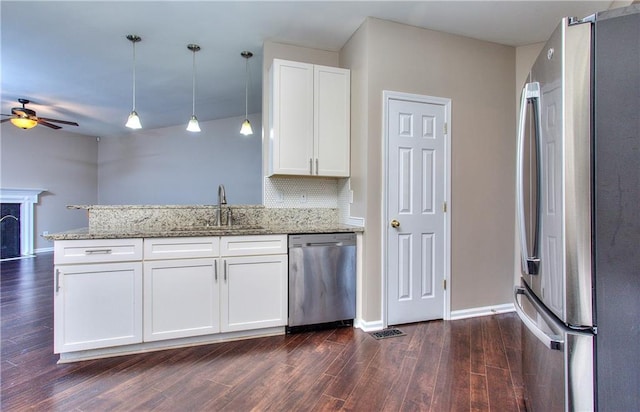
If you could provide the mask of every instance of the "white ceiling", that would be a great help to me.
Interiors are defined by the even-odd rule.
[[[5,114],[18,105],[17,98],[30,98],[39,116],[79,122],[80,127],[64,126],[65,130],[96,136],[120,135],[128,132],[124,125],[132,104],[132,45],[124,36],[137,33],[143,40],[136,45],[137,63],[137,109],[145,129],[186,124],[191,114],[192,55],[185,45],[196,42],[203,49],[196,54],[197,79],[196,114],[201,121],[244,115],[245,60],[239,55],[242,50],[251,50],[255,56],[249,61],[250,79],[249,113],[261,112],[261,92],[262,44],[266,40],[334,51],[338,51],[368,16],[514,46],[530,44],[546,40],[563,16],[583,17],[609,7],[610,1],[281,1],[24,1],[4,1],[0,2],[1,24],[1,111]]]

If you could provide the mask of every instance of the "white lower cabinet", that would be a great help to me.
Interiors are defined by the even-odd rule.
[[[210,258],[203,259],[185,259],[150,261],[144,261],[144,341],[150,341],[210,334],[220,332],[219,299],[219,285],[216,268],[217,260]]]
[[[54,349],[56,353],[72,352],[175,339],[284,326],[287,321],[287,235],[261,235],[256,236],[194,237],[57,241],[55,247]]]
[[[227,236],[219,238],[164,238],[144,239],[144,274],[144,341],[151,341],[282,326],[287,322],[287,273],[288,267],[286,235],[261,235],[257,236]]]
[[[288,262],[287,255],[267,255],[265,256],[237,257],[222,258],[222,262],[224,266],[224,281],[221,288],[221,332],[227,332],[281,326],[287,325],[287,278]]]
[[[113,263],[65,265],[56,265],[55,270],[54,315],[54,353],[61,353],[138,343],[142,342],[142,262],[124,262],[122,263]]]

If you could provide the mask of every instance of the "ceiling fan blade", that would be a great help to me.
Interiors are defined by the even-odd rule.
[[[49,123],[41,118],[38,118],[37,120],[38,124],[40,124],[44,126],[46,126],[53,129],[61,129],[61,127],[53,124],[51,123]]]
[[[14,115],[10,114],[0,114],[2,116],[7,116],[11,117]]]
[[[11,118],[6,118],[8,119],[4,119],[0,120],[0,123],[3,123],[11,120]]]
[[[62,120],[53,119],[49,118],[40,117],[37,119],[50,122],[54,122],[68,125],[79,126],[79,124],[75,122],[68,121]]]

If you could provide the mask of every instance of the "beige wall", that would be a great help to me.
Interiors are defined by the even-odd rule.
[[[532,66],[535,60],[546,43],[542,42],[525,46],[517,47],[516,52],[515,78],[516,82],[515,86],[516,98],[516,102],[518,105],[518,111],[522,89]]]
[[[381,237],[384,232],[382,202],[383,178],[382,147],[382,90],[389,90],[421,94],[452,99],[452,202],[450,209],[452,221],[451,268],[452,311],[510,303],[513,274],[513,236],[515,152],[515,107],[513,103],[515,76],[515,48],[370,18],[341,50],[340,63],[344,67],[363,65],[352,73],[352,84],[366,84],[366,90],[352,94],[352,107],[367,114],[359,125],[352,125],[352,172],[354,179],[361,179],[363,188],[354,190],[354,204],[366,219],[366,226],[363,262],[363,319],[369,323],[381,319],[382,270],[381,265]],[[367,160],[356,159],[361,155]]]
[[[93,204],[97,202],[98,144],[95,137],[68,132],[64,129],[55,131],[41,126],[28,130],[21,130],[7,122],[2,124],[0,136],[0,187],[8,188],[45,189],[34,208],[34,246],[36,252],[54,247],[52,242],[46,240],[39,235],[44,231],[53,233],[87,226],[88,222],[84,211],[66,210],[68,204]]]

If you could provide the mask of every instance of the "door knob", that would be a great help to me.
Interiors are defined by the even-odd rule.
[[[398,220],[394,219],[390,223],[393,228],[398,228],[400,226],[400,222]]]

